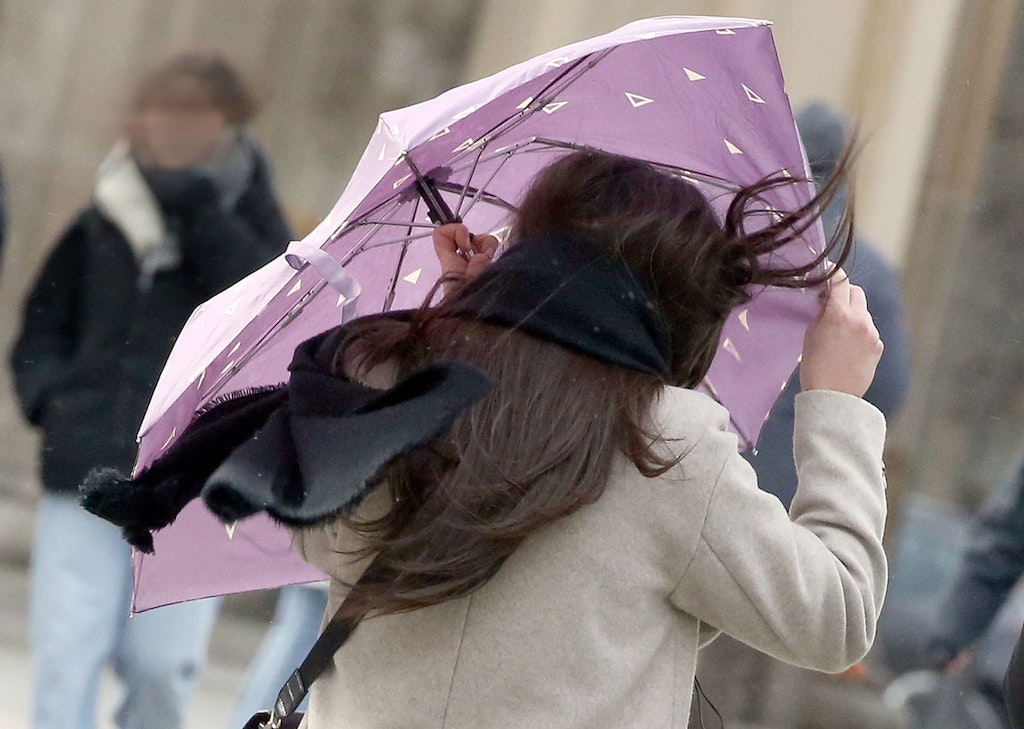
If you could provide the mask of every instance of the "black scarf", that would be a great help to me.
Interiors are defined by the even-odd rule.
[[[665,379],[669,377],[671,356],[668,331],[649,294],[632,271],[623,263],[582,238],[556,235],[548,235],[525,240],[513,246],[458,294],[450,310],[496,324],[517,328],[544,339],[575,349],[600,360]]]
[[[310,525],[356,509],[394,459],[443,437],[456,417],[491,388],[486,376],[466,364],[446,361],[416,372],[386,391],[371,388],[333,373],[333,362],[348,329],[342,325],[305,342],[296,349],[288,384],[226,399],[202,411],[168,452],[134,480],[109,470],[95,471],[81,487],[84,508],[122,527],[126,540],[145,552],[154,549],[151,532],[171,524],[186,504],[199,495],[219,518],[230,523],[263,510],[287,525]],[[667,379],[670,356],[667,331],[647,292],[627,266],[584,241],[558,235],[521,241],[457,294],[450,304],[451,313],[511,327],[582,352],[603,361]],[[410,311],[377,315],[410,319]]]

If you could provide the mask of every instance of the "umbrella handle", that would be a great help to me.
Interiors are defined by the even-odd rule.
[[[436,225],[461,222],[460,218],[453,212],[448,204],[440,194],[433,179],[429,177],[419,178],[416,182],[417,189],[426,206],[429,219]]]
[[[416,189],[426,205],[429,219],[436,225],[462,222],[460,217],[456,215],[440,194],[435,181],[429,174],[425,176],[420,171],[410,156],[406,154],[405,161],[415,179]]]

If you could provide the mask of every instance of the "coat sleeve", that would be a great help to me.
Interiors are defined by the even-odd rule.
[[[17,398],[24,416],[33,426],[40,423],[50,398],[65,380],[78,346],[78,324],[79,292],[85,232],[81,218],[64,234],[47,260],[24,305],[20,333],[10,354],[10,361]]]
[[[886,586],[887,566],[881,542],[886,511],[882,455],[885,433],[885,420],[878,410],[861,399],[833,392],[817,391],[800,394],[796,402],[795,449],[799,487],[789,514],[776,498],[758,489],[754,470],[736,451],[736,437],[726,431],[724,420],[704,438],[706,447],[721,449],[721,471],[713,491],[698,546],[670,599],[674,605],[702,621],[780,660],[811,669],[838,672],[860,660],[872,644]]]
[[[270,190],[267,170],[261,162],[257,169],[257,180],[232,211],[225,210],[215,199],[211,199],[194,211],[184,223],[185,227],[181,242],[185,264],[209,297],[224,290],[284,252],[292,234],[276,199]]]

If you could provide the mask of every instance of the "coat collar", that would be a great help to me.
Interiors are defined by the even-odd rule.
[[[118,229],[128,243],[140,268],[140,288],[148,288],[155,273],[177,269],[181,264],[181,252],[175,232],[169,229],[159,204],[146,181],[135,154],[127,139],[118,141],[98,169],[94,191],[94,203],[101,215]],[[217,190],[221,207],[227,211],[233,210],[253,181],[259,155],[256,145],[242,130],[229,128],[209,161],[198,170],[211,178]]]

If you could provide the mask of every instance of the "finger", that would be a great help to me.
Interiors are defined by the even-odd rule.
[[[850,286],[849,302],[852,309],[866,311],[868,310],[866,293],[862,287],[855,285]]]
[[[454,251],[457,247],[455,239],[455,230],[452,224],[435,227],[432,233],[432,239],[436,250],[439,254],[444,250]]]
[[[475,253],[483,254],[491,258],[493,258],[497,250],[499,243],[496,237],[491,235],[473,235],[471,238],[473,249]]]
[[[841,268],[837,270],[830,279],[830,287],[828,305],[839,305],[848,306],[850,303],[850,293],[851,285],[849,279]]]
[[[443,261],[448,260],[453,257],[461,257],[453,238],[449,238],[443,235],[435,233],[433,241],[434,245],[435,253],[439,260]]]
[[[830,281],[834,283],[838,283],[844,280],[849,280],[849,276],[845,270],[845,269],[840,266],[835,266],[830,276]]]
[[[462,254],[467,257],[472,253],[471,235],[468,228],[464,224],[452,224],[455,242]]]
[[[455,240],[456,231],[454,227],[450,225],[437,227],[433,232],[433,240],[435,253],[444,274],[458,274],[465,271],[466,259],[460,252]]]
[[[440,266],[443,275],[460,275],[466,272],[467,263],[465,259],[457,253],[453,252],[445,252],[447,253],[437,255]]]
[[[434,247],[437,256],[442,265],[442,270],[446,272],[461,272],[465,270],[465,262],[470,258],[469,247],[469,233],[467,227],[458,223],[451,223],[435,227],[433,234]]]
[[[466,274],[468,278],[472,278],[476,276],[492,264],[492,260],[490,256],[482,253],[474,256],[467,265]]]

